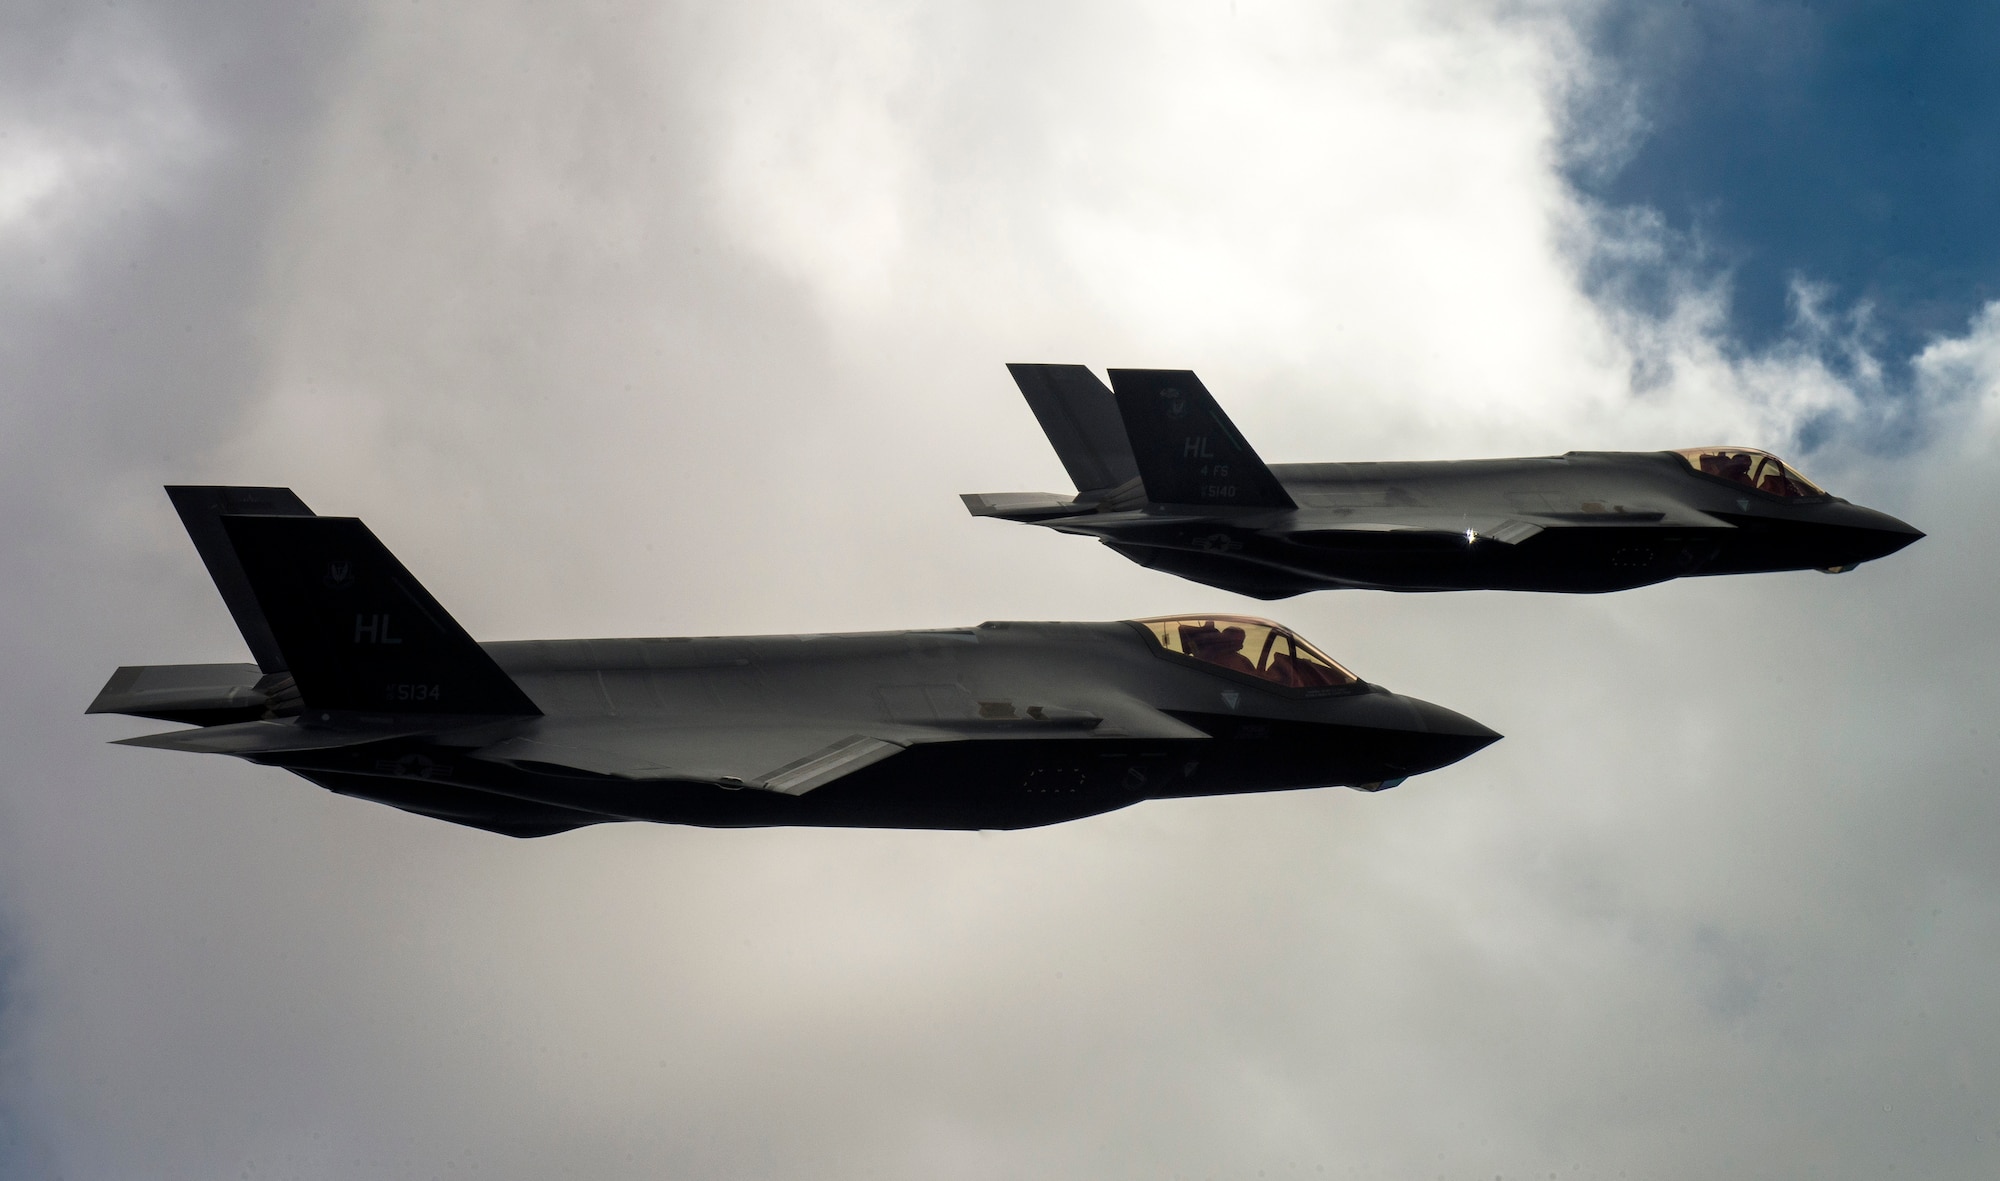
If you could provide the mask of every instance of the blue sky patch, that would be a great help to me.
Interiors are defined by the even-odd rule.
[[[1576,169],[1571,179],[1590,197],[1610,205],[1655,209],[1698,265],[1731,278],[1730,332],[1744,349],[1763,349],[1787,334],[1794,320],[1792,284],[1799,279],[1823,289],[1823,309],[1844,320],[1868,304],[1864,335],[1872,352],[1893,365],[1904,362],[1931,337],[1962,334],[1971,316],[2000,292],[2000,6],[1990,3],[1895,3],[1870,0],[1685,0],[1679,3],[1617,0],[1592,30],[1596,49],[1637,93],[1645,129],[1631,156],[1611,170]]]

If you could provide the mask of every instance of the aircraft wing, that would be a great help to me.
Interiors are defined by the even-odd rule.
[[[321,726],[304,724],[295,719],[256,720],[216,725],[115,740],[115,744],[198,753],[225,754],[252,758],[348,748],[399,738],[440,735],[453,730],[493,725],[491,718],[434,716],[385,718],[362,723]]]
[[[1407,510],[1399,512],[1358,512],[1353,516],[1302,529],[1290,535],[1296,540],[1337,542],[1343,534],[1426,533],[1468,536],[1516,545],[1543,532],[1545,525],[1523,517]]]
[[[472,758],[533,769],[558,768],[631,780],[683,780],[801,795],[902,751],[905,743],[835,725],[733,725],[654,728],[594,719],[586,721],[549,720],[531,724],[520,734],[474,752]]]
[[[1729,523],[1695,510],[1677,507],[1674,511],[1645,510],[1545,511],[1504,513],[1456,511],[1428,506],[1373,506],[1316,511],[1306,526],[1292,533],[1293,539],[1337,544],[1343,534],[1426,533],[1465,536],[1517,546],[1549,528],[1658,526],[1663,527],[1729,529]]]
[[[1425,534],[1463,538],[1469,529],[1482,539],[1516,545],[1542,532],[1546,525],[1526,517],[1416,508],[1378,508],[1317,513],[1281,531],[1289,540],[1337,545],[1346,537],[1358,540],[1390,534]],[[1255,530],[1267,521],[1207,515],[1119,512],[1065,517],[1041,522],[1058,531],[1128,543],[1229,552],[1228,534],[1210,531],[1235,526]],[[1652,517],[1632,517],[1650,524]],[[1203,527],[1191,533],[1189,526]]]

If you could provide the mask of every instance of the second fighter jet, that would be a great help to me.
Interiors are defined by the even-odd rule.
[[[1278,599],[1318,589],[1616,591],[1688,576],[1799,570],[1839,573],[1898,551],[1924,535],[1898,519],[1831,495],[1771,454],[1743,446],[1716,446],[1646,452],[1573,451],[1557,456],[1487,460],[1266,465],[1191,371],[1110,369],[1111,390],[1082,365],[1009,365],[1009,369],[1080,491],[1073,496],[1033,493],[968,494],[962,498],[971,512],[1097,538],[1116,552],[1144,566],[1259,599]]]

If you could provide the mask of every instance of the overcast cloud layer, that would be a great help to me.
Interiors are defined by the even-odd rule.
[[[1991,1176],[2000,1027],[1987,997],[2000,946],[1992,737],[1991,508],[2000,488],[2000,308],[1894,355],[1804,294],[1786,330],[1746,349],[1718,271],[1690,260],[1669,211],[1579,194],[1570,178],[1634,158],[1660,101],[1596,35],[1602,10],[1518,4],[1277,4],[373,6],[341,17],[311,5],[0,8],[0,534],[8,599],[0,812],[0,1177],[805,1176]],[[1376,797],[1343,792],[1163,803],[1025,834],[719,831],[624,825],[521,843],[333,796],[270,769],[103,745],[144,726],[79,713],[116,664],[239,659],[242,647],[158,487],[167,481],[289,483],[318,511],[361,515],[478,637],[816,631],[1247,608],[1288,621],[1371,679],[1466,712],[1510,736],[1468,762]],[[1197,368],[1267,460],[1433,458],[1742,441],[1786,451],[1837,492],[1912,520],[1931,538],[1857,574],[1695,581],[1604,597],[1318,595],[1266,607],[1141,570],[1084,541],[965,518],[955,492],[1066,486],[1001,364],[1014,359]]]

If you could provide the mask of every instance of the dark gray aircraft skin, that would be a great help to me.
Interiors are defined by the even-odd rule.
[[[284,768],[334,792],[520,838],[622,820],[730,827],[789,825],[1008,830],[1055,823],[1152,799],[1345,785],[1374,791],[1473,754],[1499,736],[1460,714],[1362,682],[1281,627],[1227,615],[1151,621],[995,623],[952,629],[856,634],[475,643],[358,519],[314,516],[287,488],[177,487],[168,490],[257,663],[121,667],[88,709],[192,724],[195,728],[123,740],[130,745],[229,755]]]
[[[1690,576],[1802,570],[1838,573],[1899,550],[1924,535],[1898,519],[1829,495],[1764,451],[1724,446],[1660,452],[1572,452],[1559,456],[1489,460],[1265,465],[1191,371],[1110,369],[1111,390],[1081,365],[1014,365],[1010,371],[1080,491],[1074,496],[1034,493],[966,494],[970,512],[1091,537],[1144,566],[1255,598],[1276,599],[1320,589],[1614,591]]]

